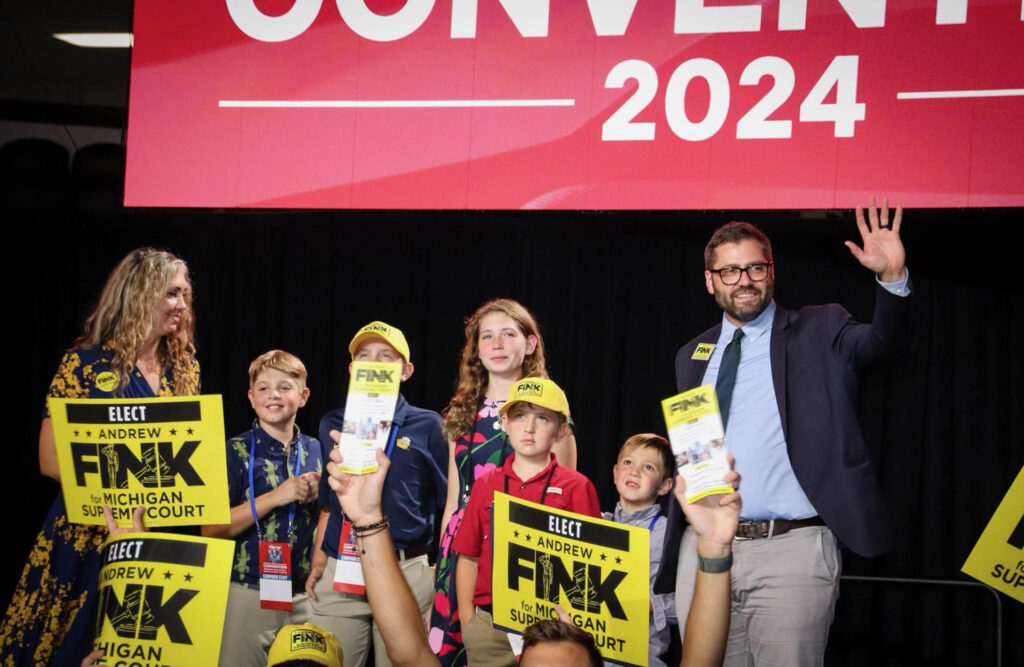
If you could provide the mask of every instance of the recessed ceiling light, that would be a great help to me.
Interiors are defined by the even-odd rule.
[[[90,48],[131,48],[133,41],[133,37],[132,33],[118,32],[120,33],[54,33],[53,37],[70,44],[81,47]]]

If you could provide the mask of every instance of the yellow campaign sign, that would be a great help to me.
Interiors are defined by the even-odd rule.
[[[966,574],[1006,594],[1020,602],[1024,602],[1024,467],[1022,467],[961,569]]]
[[[49,402],[67,514],[71,522],[105,525],[102,505],[109,505],[119,525],[131,526],[131,513],[136,506],[145,506],[145,522],[148,527],[230,523],[227,485],[226,454],[221,395],[130,399],[76,399],[50,398]]]
[[[629,665],[646,665],[648,657],[649,589],[649,531],[641,527],[634,527],[569,512],[526,501],[498,492],[494,498],[493,574],[492,579],[494,627],[520,633],[534,621],[557,617],[553,606],[560,604],[571,616],[575,624],[591,633],[606,661]]]
[[[103,564],[100,572],[95,647],[104,649],[105,657],[98,664],[149,667],[165,665],[214,666],[218,663],[230,578],[231,561],[235,545],[234,541],[172,534],[142,533],[126,533],[107,540],[103,547]]]

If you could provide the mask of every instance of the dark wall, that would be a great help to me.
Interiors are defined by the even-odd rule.
[[[776,255],[776,301],[789,308],[837,300],[861,320],[871,317],[873,279],[849,254],[842,241],[857,237],[851,213],[717,212],[552,213],[548,212],[247,212],[119,210],[84,215],[64,209],[44,214],[28,208],[8,218],[7,315],[15,338],[8,351],[12,426],[4,499],[12,525],[8,562],[22,561],[58,487],[37,473],[36,444],[42,399],[62,350],[72,343],[109,270],[128,250],[141,245],[163,246],[186,258],[192,269],[204,392],[223,394],[227,432],[244,431],[252,417],[245,395],[247,363],[266,348],[281,347],[298,354],[309,366],[312,397],[297,421],[304,432],[315,433],[320,414],[337,406],[347,387],[347,343],[357,326],[380,318],[405,330],[417,370],[403,390],[414,404],[443,409],[453,388],[464,320],[482,301],[499,295],[519,299],[535,313],[543,329],[552,377],[566,389],[579,430],[580,469],[595,482],[605,507],[615,502],[610,470],[619,444],[632,432],[664,430],[658,401],[674,392],[673,361],[677,347],[717,321],[721,314],[703,287],[701,250],[713,227],[737,216],[761,224],[773,239]],[[903,362],[865,377],[862,388],[863,422],[900,536],[892,552],[875,560],[846,557],[845,573],[967,580],[958,570],[1023,462],[1020,388],[1024,382],[1019,257],[1014,249],[1021,210],[908,211],[903,229],[914,287],[916,346]],[[844,585],[828,660],[834,664],[983,664],[992,659],[992,619],[984,592],[930,592],[911,586],[879,586],[851,582]],[[1022,606],[1003,595],[1008,629],[1024,627]],[[1024,664],[1020,637],[1006,637],[1007,664]],[[0,580],[4,601],[15,584],[17,566]]]

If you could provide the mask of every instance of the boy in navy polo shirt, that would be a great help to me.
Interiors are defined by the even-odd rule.
[[[404,575],[423,614],[430,608],[433,596],[433,578],[427,559],[432,547],[435,515],[444,508],[447,492],[448,446],[441,429],[441,417],[435,412],[413,407],[400,394],[392,423],[398,430],[389,440],[390,471],[384,483],[382,509],[390,524],[389,531]],[[342,644],[346,665],[362,665],[368,652],[372,633],[376,667],[389,666],[386,649],[375,626],[365,596],[336,592],[333,587],[343,520],[341,506],[324,476],[319,493],[321,510],[312,569],[305,588],[311,597],[312,622],[331,630]],[[383,322],[375,321],[360,329],[349,343],[352,361],[402,362],[401,381],[408,380],[414,370],[407,341],[400,330]],[[320,424],[320,433],[324,443],[336,442],[330,431],[342,431],[344,407],[325,414]]]
[[[504,429],[514,452],[501,467],[476,480],[452,547],[461,556],[456,574],[456,589],[463,641],[470,666],[513,665],[517,663],[506,634],[493,628],[491,579],[492,571],[492,551],[490,543],[490,510],[496,490],[518,498],[594,517],[601,517],[596,491],[592,483],[582,474],[558,464],[552,449],[555,442],[564,437],[568,429],[569,407],[564,393],[553,381],[542,378],[524,378],[511,387],[507,402],[499,409]]]
[[[257,417],[251,430],[227,441],[227,466],[231,524],[202,526],[203,536],[234,539],[236,543],[220,657],[220,665],[266,665],[267,652],[280,627],[307,622],[310,612],[304,583],[310,570],[320,477],[324,463],[318,441],[298,432],[295,422],[296,411],[306,403],[310,392],[306,386],[307,370],[299,358],[280,350],[271,350],[257,357],[249,366],[249,398]],[[271,564],[267,572],[280,570],[290,557],[291,580],[278,575],[261,583],[261,556]]]

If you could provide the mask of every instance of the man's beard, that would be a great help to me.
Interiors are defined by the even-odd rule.
[[[724,286],[715,289],[715,299],[719,306],[734,320],[746,323],[756,319],[768,306],[772,299],[774,284],[770,279],[751,285],[739,286],[727,293]],[[744,301],[742,305],[736,304],[734,298],[737,294],[756,294],[760,296],[758,300]]]

